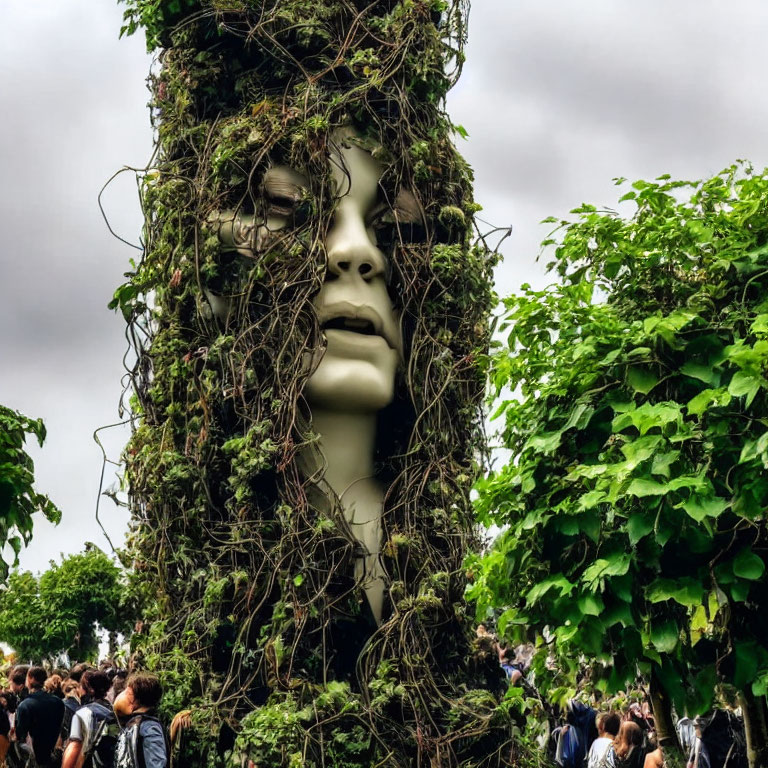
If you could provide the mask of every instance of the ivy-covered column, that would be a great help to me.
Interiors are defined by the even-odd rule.
[[[498,766],[516,762],[512,728],[495,659],[480,663],[465,608],[463,560],[474,535],[469,492],[482,448],[481,412],[494,254],[474,245],[471,171],[452,145],[455,128],[443,111],[445,96],[460,71],[467,9],[457,0],[127,0],[125,31],[143,29],[157,58],[150,80],[157,153],[142,182],[145,251],[112,303],[125,314],[136,356],[132,379],[135,431],[125,454],[133,520],[129,547],[145,614],[144,629],[135,639],[139,663],[163,676],[165,716],[190,709],[189,723],[175,747],[181,765],[330,766]],[[343,192],[334,182],[332,145],[341,130],[384,169],[377,187],[380,204],[366,225],[388,264],[389,293],[402,322],[404,346],[395,399],[381,414],[375,471],[385,486],[380,553],[387,597],[380,622],[372,621],[355,567],[357,545],[334,494],[316,482],[317,438],[303,390],[325,339],[312,301],[327,278],[326,235]],[[288,192],[265,185],[265,172],[278,166],[302,181]]]

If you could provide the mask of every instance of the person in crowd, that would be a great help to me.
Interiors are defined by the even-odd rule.
[[[39,768],[47,768],[51,765],[54,748],[58,740],[64,709],[62,700],[46,692],[43,688],[47,675],[45,668],[34,666],[28,669],[26,684],[29,694],[17,707],[15,719],[15,739],[19,745],[23,745],[29,735],[35,760]]]
[[[82,703],[80,699],[79,682],[69,678],[63,681],[62,686],[64,708],[64,715],[60,731],[61,742],[64,748],[69,737],[72,720],[77,710],[81,707]]]
[[[69,736],[62,763],[62,768],[90,768],[95,764],[108,768],[112,768],[113,764],[119,729],[111,704],[105,699],[110,686],[110,680],[106,673],[100,670],[87,670],[82,674],[79,686],[80,698],[88,698],[89,702],[76,711],[72,720]]]
[[[648,753],[645,759],[643,768],[664,768],[665,765],[663,752],[660,746],[653,751]]]
[[[614,712],[605,712],[599,714],[596,719],[596,725],[598,734],[598,738],[592,743],[588,756],[587,768],[611,768],[612,764],[609,761],[610,748],[619,731],[621,723],[619,715]]]
[[[615,768],[643,768],[645,757],[645,752],[642,745],[644,736],[643,731],[638,724],[630,720],[622,722],[618,732],[609,750],[609,759],[613,762],[609,763]]]
[[[149,674],[133,674],[127,679],[125,688],[114,700],[114,710],[120,722],[125,724],[117,743],[114,768],[166,768],[168,761],[168,750],[163,727],[154,714],[162,696],[162,688],[157,677]]]
[[[125,670],[118,669],[112,679],[112,684],[107,695],[107,700],[113,703],[115,699],[125,688],[127,677],[127,671]]]
[[[523,676],[523,672],[522,665],[516,662],[516,660],[512,657],[509,649],[497,642],[496,647],[500,665],[506,676],[509,681],[510,685],[515,686]]]
[[[581,768],[588,754],[592,743],[598,736],[595,726],[596,713],[593,708],[575,699],[571,699],[568,703],[566,715],[566,724],[552,733],[556,743],[555,756],[555,762],[562,768]]]
[[[68,675],[68,679],[73,680],[79,684],[83,674],[88,670],[93,668],[92,665],[85,663],[76,663],[70,670]]]
[[[9,688],[17,697],[18,702],[24,701],[28,694],[28,690],[26,686],[27,674],[30,668],[28,665],[16,665],[11,671],[9,675]]]
[[[4,765],[10,742],[11,721],[10,716],[13,710],[8,708],[12,706],[9,702],[9,697],[15,698],[13,693],[3,691],[0,695],[0,765]]]
[[[47,692],[63,700],[64,696],[62,689],[62,677],[58,674],[53,674],[47,678],[44,685],[44,690]]]

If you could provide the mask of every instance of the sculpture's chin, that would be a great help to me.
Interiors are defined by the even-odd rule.
[[[305,392],[310,405],[338,412],[373,412],[381,410],[391,403],[394,397],[395,376],[398,362],[398,354],[380,337],[362,337],[358,339],[334,339],[328,333],[328,344],[323,357],[317,368],[308,381]]]

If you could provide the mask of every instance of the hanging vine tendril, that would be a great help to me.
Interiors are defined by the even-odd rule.
[[[518,762],[509,712],[500,702],[497,660],[476,652],[464,606],[463,559],[474,538],[469,493],[483,450],[481,410],[495,252],[474,242],[471,171],[452,145],[453,126],[443,111],[445,96],[462,68],[466,4],[441,0],[242,0],[128,0],[125,32],[143,27],[158,59],[150,79],[157,152],[141,186],[145,223],[143,257],[112,302],[124,312],[137,359],[131,370],[132,410],[140,418],[124,457],[133,518],[129,547],[137,591],[145,595],[146,621],[136,640],[141,664],[163,675],[166,713],[193,710],[179,750],[181,765],[332,766],[498,766]],[[415,226],[386,215],[375,226],[392,265],[391,291],[403,318],[407,352],[395,402],[382,413],[387,445],[378,445],[377,471],[385,483],[383,558],[391,608],[379,627],[366,619],[362,586],[354,579],[355,542],[334,495],[320,489],[304,466],[317,441],[302,392],[309,373],[303,360],[324,343],[312,302],[325,277],[324,239],[338,198],[328,165],[335,128],[354,125],[355,141],[384,164],[380,198],[391,202],[404,190],[417,201],[422,218]],[[261,185],[264,172],[276,163],[304,174],[308,185],[286,214],[290,224],[277,232],[255,235],[275,204]],[[223,210],[241,243],[227,248],[220,236]]]

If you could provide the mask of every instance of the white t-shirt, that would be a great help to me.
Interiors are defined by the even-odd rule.
[[[613,741],[610,737],[598,737],[592,744],[589,752],[588,759],[587,768],[613,768],[613,762],[612,753],[609,749]]]

